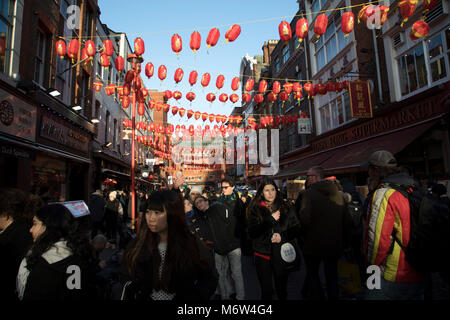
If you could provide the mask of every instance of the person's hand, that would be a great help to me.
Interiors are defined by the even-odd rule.
[[[271,239],[272,243],[280,243],[281,241],[281,235],[279,233],[275,233],[273,234]]]
[[[106,261],[105,260],[101,260],[98,264],[101,269],[104,269],[106,266]]]
[[[179,189],[179,188],[185,181],[185,180],[184,176],[180,175],[174,178],[173,185],[174,189]]]
[[[273,213],[272,212],[272,217],[277,221],[279,220],[280,216],[280,212],[279,210],[277,211]]]

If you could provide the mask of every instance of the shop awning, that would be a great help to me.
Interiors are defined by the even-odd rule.
[[[437,121],[435,120],[403,129],[398,130],[394,132],[375,137],[336,149],[333,157],[330,158],[321,164],[324,169],[328,171],[358,167],[367,160],[372,153],[378,150],[386,150],[395,155],[401,151],[433,126]]]
[[[294,177],[298,176],[307,172],[310,167],[323,165],[321,164],[326,161],[334,155],[336,151],[335,150],[327,151],[306,156],[297,160],[298,164],[279,171],[276,175],[272,176],[272,179],[282,179]]]
[[[124,178],[126,178],[131,180],[131,178],[129,174],[126,174],[121,172],[108,169],[101,169],[102,173],[106,174],[104,175],[109,175]]]

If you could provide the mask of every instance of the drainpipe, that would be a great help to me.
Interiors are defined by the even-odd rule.
[[[307,78],[310,79],[310,76],[308,64],[308,57],[306,45],[306,41],[308,41],[308,39],[306,39],[303,41],[304,45],[305,61],[306,70],[307,74]],[[312,112],[311,103],[311,99],[308,99],[309,113],[309,114],[311,118],[311,126],[312,124],[313,125],[312,120]],[[311,131],[317,133],[315,123],[312,127],[313,130]],[[315,120],[315,115],[314,118]]]
[[[384,103],[383,99],[381,83],[381,74],[380,69],[379,56],[377,43],[376,38],[375,29],[372,29],[372,34],[374,46],[375,54],[376,67],[377,73],[378,87],[380,102]]]

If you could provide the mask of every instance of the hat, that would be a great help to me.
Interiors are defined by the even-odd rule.
[[[380,167],[395,167],[397,166],[397,162],[393,154],[388,151],[384,150],[380,150],[373,153],[372,153],[367,162],[363,163],[360,167],[366,167],[370,165]]]
[[[202,194],[202,188],[197,186],[194,187],[193,186],[190,193],[197,193]]]

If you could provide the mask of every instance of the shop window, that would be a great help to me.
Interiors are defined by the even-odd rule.
[[[0,72],[4,73],[8,72],[10,52],[11,50],[11,43],[12,23],[13,13],[14,1],[10,0],[0,0]]]
[[[428,48],[429,52],[430,63],[430,67],[432,82],[434,82],[446,77],[447,74],[446,71],[444,44],[442,37],[442,34],[438,34],[432,38],[427,41]],[[447,34],[449,33],[447,29]]]
[[[320,131],[325,132],[331,130],[331,122],[329,105],[328,104],[320,108],[320,112],[321,128],[322,130]]]
[[[351,116],[350,103],[348,93],[345,93],[338,95],[333,99],[329,96],[324,99],[328,102],[318,110],[320,110],[320,115],[321,133],[326,132],[342,125],[352,120]]]
[[[423,87],[427,85],[427,74],[425,62],[425,58],[422,44],[420,44],[399,58],[399,70],[401,91],[402,95],[406,95]]]

